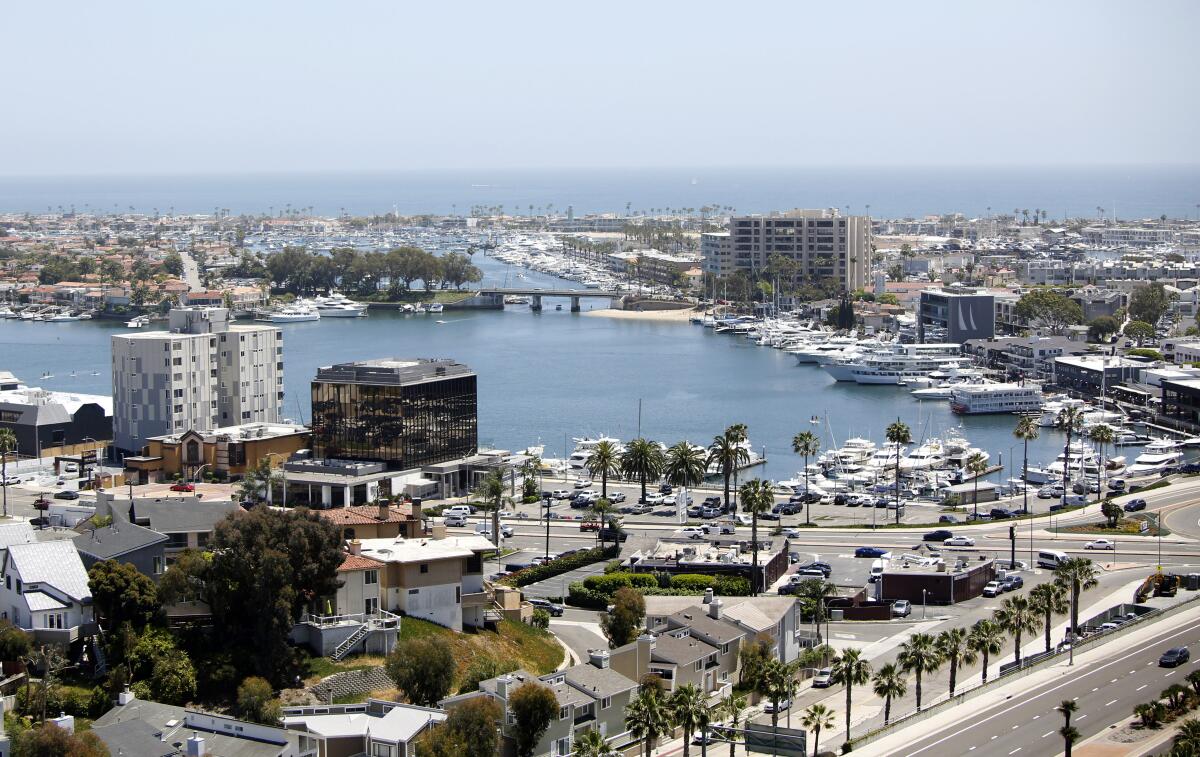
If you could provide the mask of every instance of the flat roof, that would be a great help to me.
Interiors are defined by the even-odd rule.
[[[235,441],[243,441],[276,438],[309,432],[309,427],[297,424],[256,422],[215,428],[208,431],[194,431],[208,442],[220,436],[228,436]],[[159,436],[149,437],[150,440],[172,443],[177,443],[192,430]]]
[[[337,364],[319,368],[314,381],[322,383],[350,383],[384,385],[405,385],[462,376],[474,375],[474,371],[467,366],[451,359],[431,358],[384,358]]]

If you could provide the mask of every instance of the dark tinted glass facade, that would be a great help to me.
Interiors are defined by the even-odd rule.
[[[312,440],[314,457],[321,458],[386,462],[390,468],[410,469],[475,454],[477,446],[477,409],[476,376],[469,374],[400,385],[383,385],[356,383],[314,382],[312,386]]]

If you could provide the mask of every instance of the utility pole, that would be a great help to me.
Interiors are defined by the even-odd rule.
[[[545,558],[549,560],[550,521],[550,509],[552,500],[548,497],[544,501],[545,529]]]
[[[1010,551],[1010,569],[1016,571],[1015,560],[1015,551],[1016,529],[1015,525],[1009,525]]]

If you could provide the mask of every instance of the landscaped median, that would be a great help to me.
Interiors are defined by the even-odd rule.
[[[619,552],[619,545],[585,549],[553,560],[547,563],[522,569],[500,579],[499,583],[519,587],[546,580],[599,561],[615,558]]]
[[[719,596],[747,596],[750,592],[749,581],[743,577],[699,574],[679,574],[673,575],[624,572],[617,571],[595,576],[590,576],[583,581],[570,583],[567,603],[579,607],[604,610],[612,603],[613,597],[619,589],[629,587],[644,595],[673,596],[701,596],[710,588]]]

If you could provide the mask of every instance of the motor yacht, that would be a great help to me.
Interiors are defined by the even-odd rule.
[[[325,297],[314,298],[310,303],[322,317],[345,317],[351,318],[367,316],[367,305],[350,300],[340,293],[335,293]]]
[[[1142,452],[1126,470],[1128,476],[1144,476],[1159,475],[1179,465],[1183,459],[1183,454],[1179,443],[1165,439],[1158,439],[1149,443]]]
[[[312,321],[316,321],[320,319],[321,315],[314,307],[295,304],[296,305],[286,306],[278,310],[269,313],[267,319],[273,323],[288,323]]]

